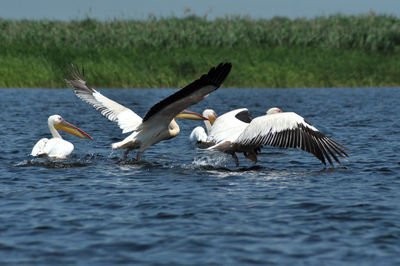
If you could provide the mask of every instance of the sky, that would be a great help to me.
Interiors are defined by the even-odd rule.
[[[365,14],[372,11],[378,14],[388,14],[400,17],[400,0],[247,0],[243,1],[231,0],[143,0],[139,1],[133,0],[0,0],[0,19],[45,19],[66,20],[83,19],[88,17],[101,20],[122,19],[146,19],[151,15],[167,17],[172,16],[181,17],[188,14],[195,14],[201,16],[206,16],[210,19],[232,15],[249,16],[253,18],[271,18],[275,16],[281,16],[293,19],[301,17],[310,18],[317,16],[326,16],[339,13],[347,15],[352,14]]]

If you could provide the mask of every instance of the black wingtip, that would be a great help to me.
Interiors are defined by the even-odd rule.
[[[65,81],[75,89],[75,93],[79,93],[78,91],[84,90],[85,91],[89,91],[87,92],[93,93],[94,91],[88,84],[85,79],[85,70],[82,64],[81,69],[75,65],[71,63],[68,67],[67,72],[66,70],[65,77],[66,75]]]
[[[200,79],[206,82],[214,85],[218,87],[220,87],[222,83],[223,83],[230,72],[232,68],[232,64],[230,62],[222,63],[222,62],[216,67],[212,67],[207,74],[203,75]]]
[[[200,78],[191,83],[175,93],[164,99],[152,107],[143,118],[143,122],[147,121],[150,117],[154,115],[168,105],[191,94],[198,90],[200,90],[205,87],[211,85],[214,87],[209,89],[205,94],[203,98],[211,92],[219,88],[226,78],[231,71],[232,65],[229,61],[225,63],[221,63],[214,67],[209,70],[207,74],[203,74]],[[198,102],[200,99],[199,97],[198,101],[193,102],[189,105],[187,107]]]
[[[83,65],[81,66],[81,70],[75,65],[72,63],[70,64],[69,64],[66,71],[65,72],[66,79],[71,80],[77,79],[81,79],[83,80],[85,76],[85,71]]]

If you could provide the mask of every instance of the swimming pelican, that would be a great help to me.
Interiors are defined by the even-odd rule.
[[[202,127],[200,126],[196,126],[198,127],[194,128],[190,135],[190,141],[196,143],[198,146],[203,147],[206,145],[207,141],[208,134],[210,133],[211,128],[217,117],[217,115],[215,111],[211,109],[205,109],[201,115],[209,119],[205,120],[204,121],[204,122],[206,130]]]
[[[57,158],[65,158],[72,153],[74,149],[74,145],[66,140],[62,139],[61,135],[58,133],[57,129],[59,129],[79,137],[84,138],[93,139],[92,137],[82,130],[64,120],[60,115],[53,115],[48,118],[48,126],[53,137],[52,139],[44,138],[40,139],[34,146],[31,153],[32,156],[39,156]]]
[[[198,134],[201,130],[196,128],[191,135],[191,140],[195,140],[204,146],[208,146],[210,150],[218,150],[232,155],[237,166],[239,165],[238,157],[235,152],[243,152],[244,156],[257,163],[257,154],[264,145],[273,146],[283,148],[298,148],[310,153],[317,157],[324,164],[326,164],[325,158],[332,167],[333,165],[332,157],[340,165],[339,157],[344,158],[349,156],[344,150],[346,147],[324,135],[299,115],[293,112],[284,112],[276,106],[268,110],[265,115],[251,119],[248,109],[244,108],[234,110],[217,117],[210,109],[205,116],[208,117],[210,122],[216,120],[208,130],[208,135],[204,141],[204,134]]]
[[[208,119],[200,115],[186,111],[181,113],[185,109],[192,105],[197,103],[206,97],[212,92],[219,88],[230,72],[232,66],[231,63],[221,63],[216,67],[211,68],[208,73],[203,75],[199,78],[185,87],[154,105],[142,119],[130,109],[104,96],[99,92],[89,86],[84,79],[84,72],[82,68],[82,75],[76,67],[71,67],[71,78],[65,79],[69,84],[74,87],[75,94],[84,101],[94,106],[103,115],[111,121],[117,122],[123,133],[134,132],[122,141],[112,144],[112,149],[126,149],[124,156],[126,159],[129,152],[134,149],[138,149],[137,160],[140,160],[142,152],[152,145],[164,140],[171,139],[179,134],[180,128],[173,118],[179,118],[199,120]]]

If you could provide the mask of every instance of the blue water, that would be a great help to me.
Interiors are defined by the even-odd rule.
[[[123,151],[111,151],[110,144],[124,138],[116,123],[110,122],[89,105],[79,100],[70,89],[61,90],[33,89],[0,89],[1,125],[2,129],[0,161],[0,264],[81,265],[137,264],[154,265],[215,265],[274,264],[353,265],[400,264],[400,103],[400,90],[395,88],[344,89],[220,89],[189,110],[200,112],[210,106],[220,114],[236,108],[248,107],[254,117],[264,114],[267,109],[274,106],[300,114],[325,134],[348,147],[350,158],[334,168],[326,168],[314,157],[302,151],[264,148],[256,165],[239,154],[240,167],[236,167],[231,157],[220,153],[197,150],[189,143],[188,136],[193,127],[201,125],[200,121],[179,120],[182,133],[174,139],[157,144],[143,153],[141,162],[136,162],[136,151],[132,152],[127,161],[122,160]],[[47,116],[57,113],[95,137],[93,142],[66,134],[62,135],[76,146],[73,155],[67,160],[53,160],[29,157],[29,153],[37,140],[48,135]],[[103,94],[131,108],[141,116],[155,103],[176,90],[101,90]]]

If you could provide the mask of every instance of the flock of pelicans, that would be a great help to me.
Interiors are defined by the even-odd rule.
[[[84,78],[84,71],[72,66],[66,82],[72,86],[77,97],[91,105],[110,121],[117,122],[123,133],[133,132],[122,141],[112,144],[112,149],[125,149],[124,158],[126,159],[131,150],[138,149],[137,160],[139,161],[143,152],[149,147],[161,141],[173,138],[179,134],[180,130],[175,118],[181,119],[204,120],[205,128],[197,127],[192,131],[190,138],[201,148],[220,151],[231,154],[237,166],[240,164],[236,153],[243,153],[245,157],[257,163],[257,155],[262,146],[273,146],[283,148],[298,148],[312,154],[325,164],[327,160],[332,167],[333,160],[340,164],[339,157],[343,158],[347,157],[346,147],[327,137],[310,124],[301,116],[293,112],[284,112],[280,109],[275,107],[268,110],[265,115],[251,119],[248,109],[244,108],[234,110],[219,116],[212,109],[206,109],[201,115],[185,109],[199,102],[220,87],[230,72],[232,67],[231,63],[220,63],[219,65],[210,69],[208,73],[151,107],[143,119],[130,109],[106,97],[88,85]],[[51,139],[44,138],[38,141],[32,150],[31,155],[58,158],[66,158],[74,149],[73,144],[62,139],[57,129],[63,130],[82,138],[92,139],[92,137],[77,127],[67,122],[60,115],[53,115],[48,118],[48,125],[53,138]]]

